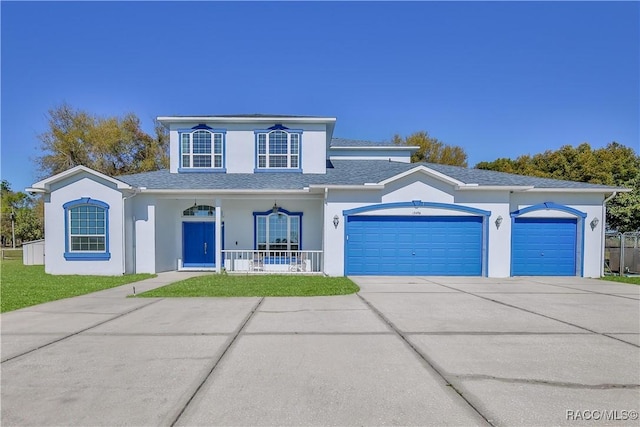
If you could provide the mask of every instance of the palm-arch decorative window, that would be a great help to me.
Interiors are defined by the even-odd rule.
[[[215,207],[208,205],[195,205],[183,211],[182,215],[186,217],[213,217],[215,214]]]
[[[301,137],[302,131],[289,129],[281,125],[276,125],[268,129],[254,131],[256,138],[256,171],[263,171],[273,169],[297,171],[301,171],[301,161],[300,157],[301,147]]]
[[[65,203],[63,207],[65,211],[65,260],[110,260],[109,245],[109,205],[102,201],[85,197]]]
[[[254,246],[256,250],[281,251],[294,251],[301,250],[302,246],[301,242],[302,222],[301,220],[302,212],[290,212],[282,208],[276,207],[274,209],[263,212],[254,212]]]
[[[208,126],[202,124],[189,129],[179,130],[180,150],[180,169],[194,171],[223,171],[225,166],[225,137],[226,131],[222,129],[214,129]]]

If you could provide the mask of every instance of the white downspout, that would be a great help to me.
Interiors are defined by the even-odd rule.
[[[122,236],[121,234],[122,242],[122,275],[126,274],[126,224],[125,205],[125,201],[134,197],[140,192],[137,188],[134,188],[134,193],[128,196],[123,197],[122,210]],[[133,267],[135,273],[135,264]],[[136,238],[133,235],[132,238]]]
[[[222,268],[222,220],[221,201],[218,197],[215,200],[215,225],[214,223],[215,231],[215,255],[214,253],[215,271],[220,274]]]
[[[322,263],[320,267],[322,272],[325,276],[327,275],[325,267],[327,253],[326,255],[326,243],[327,235],[328,231],[326,221],[326,213],[327,207],[328,193],[329,189],[325,186],[324,193],[324,204],[322,212],[323,235],[322,246]]]
[[[606,234],[605,236],[606,224],[606,203],[617,195],[617,191],[614,191],[610,196],[604,199],[602,207],[602,221],[601,242],[601,246],[600,269],[600,277],[604,276],[604,257],[605,247],[606,241],[605,243]]]

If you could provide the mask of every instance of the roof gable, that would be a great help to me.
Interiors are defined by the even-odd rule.
[[[120,190],[127,189],[132,189],[132,186],[124,182],[82,165],[79,165],[72,168],[35,183],[31,187],[26,189],[27,191],[32,192],[41,193],[50,191],[51,185],[63,180],[74,176],[83,173],[89,174],[113,184]]]

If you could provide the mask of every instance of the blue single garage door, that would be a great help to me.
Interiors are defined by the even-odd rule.
[[[576,276],[576,268],[577,220],[570,218],[516,218],[514,224],[512,232],[512,275],[516,276],[533,275],[556,276]]]
[[[482,217],[470,216],[431,216],[417,217],[395,216],[348,216],[346,231],[347,236],[345,260],[347,275],[454,275],[477,276],[482,275]]]

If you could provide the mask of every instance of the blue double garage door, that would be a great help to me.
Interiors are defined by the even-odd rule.
[[[480,276],[482,272],[483,221],[481,216],[361,216],[347,216],[346,233],[345,265],[346,275],[441,275]]]

